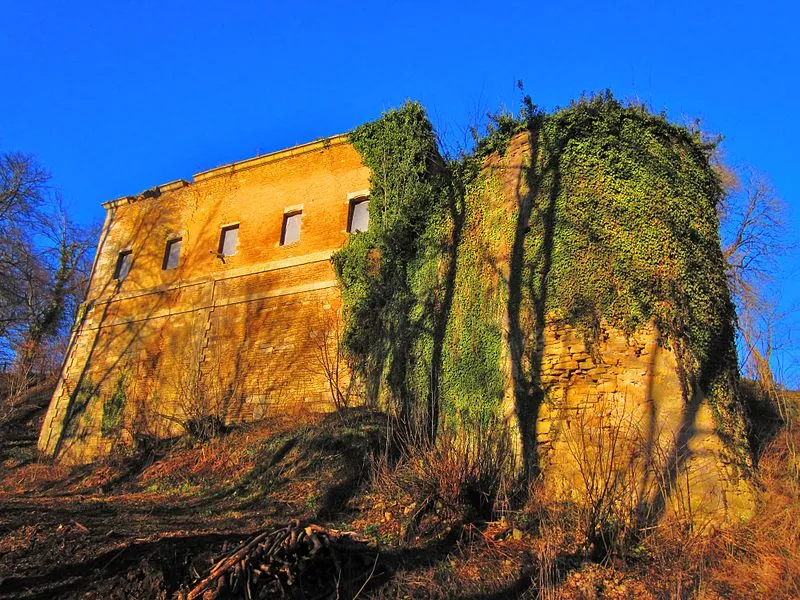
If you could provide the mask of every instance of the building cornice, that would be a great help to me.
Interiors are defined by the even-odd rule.
[[[339,134],[281,150],[224,165],[195,174],[191,180],[180,179],[154,187],[134,196],[125,196],[105,202],[101,205],[107,210],[126,204],[159,196],[164,193],[223,175],[229,175],[274,162],[298,156],[319,150],[324,150],[332,146],[337,146],[347,142],[348,134]]]

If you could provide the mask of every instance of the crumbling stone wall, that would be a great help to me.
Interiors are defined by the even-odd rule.
[[[590,486],[617,486],[613,493],[648,510],[666,512],[685,521],[731,521],[751,514],[754,507],[752,490],[736,462],[731,459],[720,436],[707,400],[701,392],[684,389],[675,353],[652,324],[629,336],[603,323],[599,343],[590,346],[578,331],[562,324],[551,324],[545,328],[542,368],[542,379],[547,391],[536,425],[536,438],[546,485],[558,495],[569,497],[585,493]]]
[[[193,183],[176,181],[138,196],[106,203],[108,212],[89,291],[39,442],[42,451],[69,461],[87,461],[140,434],[163,436],[179,433],[188,418],[212,413],[226,421],[258,419],[278,411],[319,411],[333,408],[330,383],[320,366],[320,341],[340,332],[341,296],[329,257],[345,243],[349,201],[369,188],[369,170],[342,136],[198,174]],[[533,152],[528,134],[516,135],[506,153],[488,158],[480,182],[466,197],[463,231],[454,255],[439,262],[437,269],[454,260],[453,303],[444,340],[441,396],[445,406],[455,398],[461,411],[502,409],[519,434],[517,452],[532,444],[546,484],[561,495],[584,494],[597,478],[611,478],[652,510],[690,519],[702,514],[718,519],[745,515],[753,507],[749,480],[722,437],[703,390],[685,377],[675,351],[652,323],[626,333],[602,321],[590,338],[553,314],[545,315],[545,326],[538,332],[522,281],[522,253],[532,236],[517,217],[530,198],[527,179]],[[280,245],[283,214],[298,210],[303,212],[301,241],[287,246]],[[216,256],[221,227],[239,222],[239,252],[222,258]],[[177,235],[183,238],[179,268],[162,270],[165,241]],[[131,249],[135,257],[130,275],[120,282],[113,277],[117,258],[122,249]],[[536,395],[522,385],[541,387],[542,400],[531,413],[520,411],[519,397]],[[348,387],[349,377],[343,369],[341,386]]]
[[[533,454],[546,486],[559,497],[585,499],[590,487],[608,484],[635,509],[660,514],[669,513],[688,522],[730,522],[750,515],[754,508],[754,490],[748,469],[748,448],[731,448],[736,441],[724,437],[705,391],[686,373],[675,348],[652,322],[627,333],[602,321],[590,333],[571,326],[558,314],[544,314],[544,326],[539,332],[531,319],[533,310],[526,302],[524,288],[517,305],[509,299],[515,284],[513,269],[513,244],[509,241],[514,230],[512,218],[521,210],[530,192],[525,174],[532,160],[529,134],[520,134],[514,138],[504,156],[490,156],[484,167],[485,180],[468,210],[480,214],[480,219],[467,222],[466,251],[481,257],[460,277],[475,277],[475,272],[498,274],[487,281],[481,293],[486,305],[495,307],[502,346],[500,369],[504,383],[503,411],[509,425],[518,433],[517,454],[524,460],[526,452]],[[532,410],[520,405],[519,396],[529,398],[537,393],[530,388],[519,389],[520,383],[541,388],[543,398]],[[486,222],[494,227],[488,239]],[[581,269],[580,257],[576,257],[575,269]],[[457,296],[454,311],[462,310]],[[521,311],[515,318],[509,310]]]

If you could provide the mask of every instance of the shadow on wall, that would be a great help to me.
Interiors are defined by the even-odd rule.
[[[712,406],[708,396],[723,389],[734,395],[730,327],[723,314],[700,322],[709,338],[697,365],[689,345],[696,333],[691,295],[707,294],[715,310],[725,311],[724,285],[700,283],[694,292],[687,280],[698,276],[687,264],[657,261],[658,252],[712,253],[703,259],[722,273],[722,267],[701,230],[691,224],[674,222],[667,208],[657,215],[658,235],[668,237],[646,260],[641,257],[650,242],[628,220],[627,212],[640,210],[637,197],[620,207],[612,183],[619,174],[598,172],[596,181],[581,178],[582,168],[592,171],[575,150],[587,135],[582,121],[565,121],[556,132],[547,127],[534,127],[513,139],[506,156],[488,159],[482,172],[497,186],[513,220],[505,230],[488,222],[494,209],[491,189],[467,206],[468,233],[459,236],[451,256],[469,255],[478,257],[458,262],[451,289],[459,289],[448,314],[458,317],[447,344],[450,364],[464,381],[474,378],[476,387],[493,394],[487,375],[479,379],[462,367],[465,351],[479,357],[491,357],[491,346],[473,332],[480,318],[502,320],[501,372],[504,379],[506,412],[518,432],[517,448],[526,478],[535,478],[554,464],[552,452],[571,453],[552,436],[567,435],[570,421],[581,431],[572,441],[572,449],[614,448],[613,461],[604,456],[607,483],[638,499],[628,506],[645,527],[659,520],[667,509],[693,512],[685,487],[696,489],[699,500],[724,513],[733,495],[743,498],[733,513],[753,499],[749,488],[747,448],[724,428],[742,421],[734,399]],[[594,368],[613,371],[623,354],[634,352],[631,342],[638,335],[647,337],[647,356],[631,358],[628,371],[639,371],[633,391],[606,390],[583,365],[562,369],[563,379],[553,375],[573,357],[548,355],[555,333],[570,330],[579,333],[574,352]],[[681,155],[682,149],[654,144],[648,137],[617,142],[640,164],[658,174],[671,167],[673,160],[701,160]],[[684,323],[667,321],[667,330],[660,330],[661,303],[670,304]],[[626,248],[614,238],[620,233],[640,246],[633,258],[622,256]],[[568,405],[556,394],[574,398],[578,390],[589,390],[593,399]],[[604,350],[602,337],[610,335],[624,346]],[[707,198],[709,212],[700,228],[714,222],[713,201]],[[586,215],[596,207],[612,216],[605,220]],[[708,191],[698,188],[687,191],[686,202]],[[607,299],[615,285],[628,285],[630,289],[617,289],[618,299]],[[583,413],[602,409],[600,423]],[[669,380],[670,398],[657,375]],[[626,269],[644,268],[644,273],[633,277]],[[653,287],[637,297],[637,285]],[[490,314],[495,300],[502,318]],[[599,283],[593,288],[582,288],[590,278]],[[584,479],[582,484],[592,489],[597,481]],[[598,196],[592,202],[593,186],[599,186]],[[575,455],[570,461],[587,468]],[[600,255],[603,260],[588,261],[589,256]],[[717,330],[709,325],[721,319]],[[601,266],[587,274],[590,265]],[[675,359],[668,368],[660,364]]]
[[[61,378],[40,439],[40,449],[57,458],[80,463],[110,452],[117,444],[129,445],[183,433],[205,436],[244,417],[264,417],[292,370],[265,372],[256,361],[258,338],[279,335],[270,319],[260,318],[259,307],[246,303],[217,308],[216,279],[176,286],[161,286],[161,261],[134,258],[126,277],[119,279],[108,265],[116,257],[115,248],[106,248],[111,228],[104,229],[97,258],[106,262],[94,274],[91,296],[76,325],[65,360]],[[148,240],[161,237],[163,230],[180,228],[181,223],[164,222],[165,214],[158,206],[143,202],[134,219],[121,222],[120,227],[130,223],[125,245],[139,253]],[[204,231],[217,231],[218,214],[211,209],[200,229]],[[192,217],[191,197],[182,211],[177,211],[177,219]],[[110,221],[115,219],[115,208],[111,208]],[[247,336],[247,332],[258,331],[259,336]],[[244,295],[251,293],[245,280]]]
[[[531,164],[521,169],[512,193],[516,211],[516,222],[508,260],[508,287],[505,317],[508,331],[506,341],[520,449],[526,477],[536,477],[543,468],[538,428],[544,403],[553,401],[552,363],[544,363],[547,327],[579,327],[587,352],[600,362],[604,360],[600,346],[600,337],[609,326],[595,300],[580,297],[576,286],[569,304],[554,312],[550,295],[557,286],[562,296],[571,284],[569,274],[553,272],[556,259],[562,269],[567,256],[576,270],[585,269],[580,252],[612,254],[620,249],[604,245],[608,232],[594,232],[574,206],[560,205],[585,182],[576,182],[573,174],[564,188],[562,166],[569,158],[564,157],[567,145],[581,139],[580,122],[574,132],[568,129],[546,136],[547,129],[534,129],[524,135],[530,145]],[[730,483],[722,462],[732,462],[726,446],[737,442],[716,430],[716,455],[713,460],[697,456],[698,414],[712,385],[721,380],[733,387],[732,375],[725,375],[728,364],[715,358],[700,366],[698,374],[687,367],[685,340],[668,338],[656,327],[648,363],[642,361],[643,394],[635,402],[647,412],[642,422],[626,413],[624,397],[622,414],[616,416],[616,421],[594,422],[586,414],[589,404],[577,407],[578,434],[571,447],[572,460],[581,467],[580,478],[590,498],[595,494],[597,468],[604,468],[603,492],[618,485],[628,494],[638,489],[636,502],[627,504],[647,527],[660,519],[670,501],[674,510],[676,500],[692,513],[687,490],[681,491],[681,482],[691,487],[699,476],[717,480],[719,486],[731,485],[736,492],[738,477],[747,477],[745,458]],[[680,418],[670,421],[657,418],[658,405],[671,399],[655,398],[653,376],[662,344],[670,343],[675,356],[674,379],[680,386],[671,402],[680,406]],[[709,357],[725,357],[730,351],[729,331],[714,331]],[[654,164],[663,159],[642,146],[635,149],[646,164]],[[694,471],[705,461],[705,472],[691,475],[696,480],[689,483],[689,462],[695,465]],[[569,381],[554,382],[563,386],[588,383],[575,373]],[[726,510],[725,491],[716,491],[720,495],[713,510]],[[703,434],[707,437],[716,426],[704,417]],[[601,452],[612,452],[602,459],[606,464],[593,460]],[[677,226],[668,233],[675,238],[683,235]],[[498,171],[516,168],[513,164],[492,167]],[[667,297],[666,302],[681,302],[680,297]],[[640,480],[635,484],[631,479],[633,472]],[[611,413],[620,411],[612,402]],[[512,144],[524,143],[519,136]],[[685,243],[693,248],[693,239]],[[646,314],[648,309],[636,308]]]

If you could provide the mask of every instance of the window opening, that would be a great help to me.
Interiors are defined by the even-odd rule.
[[[369,200],[364,198],[359,198],[350,202],[348,224],[348,232],[353,233],[361,231],[367,231],[369,226],[369,209],[368,211]]]
[[[281,245],[287,245],[300,240],[300,235],[302,212],[298,211],[296,212],[288,213],[284,215],[281,241]]]
[[[167,241],[162,268],[164,270],[169,270],[177,268],[179,261],[182,238],[175,238]]]
[[[222,257],[231,256],[236,253],[238,242],[238,236],[239,224],[228,226],[222,228],[221,233],[218,251],[218,256]]]
[[[121,281],[127,277],[130,271],[132,264],[132,250],[124,250],[119,253],[114,274],[114,278]]]

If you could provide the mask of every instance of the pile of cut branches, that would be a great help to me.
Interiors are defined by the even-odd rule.
[[[180,600],[239,598],[250,600],[269,598],[303,598],[323,600],[329,598],[356,598],[376,574],[379,554],[353,532],[343,532],[314,525],[301,527],[297,520],[286,527],[260,534],[214,561],[209,573],[190,589],[179,594]]]

